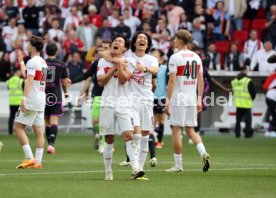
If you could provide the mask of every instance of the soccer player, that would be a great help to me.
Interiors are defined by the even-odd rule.
[[[116,128],[116,124],[118,124],[118,133],[121,134],[125,142],[127,153],[130,159],[133,173],[131,178],[136,179],[144,175],[144,171],[139,171],[138,159],[135,155],[135,149],[133,145],[133,127],[131,117],[131,95],[128,88],[129,84],[128,81],[135,69],[134,61],[128,58],[123,62],[114,64],[105,60],[102,57],[99,61],[98,66],[97,78],[100,86],[104,86],[102,97],[100,113],[100,127],[101,132],[105,137],[104,155],[105,173],[105,180],[113,180],[113,175],[111,166],[112,162],[114,138]],[[112,39],[111,52],[113,58],[122,58],[124,52],[128,49],[129,45],[128,41],[123,35],[117,35]]]
[[[153,128],[153,98],[154,98],[152,90],[152,75],[157,73],[159,68],[158,65],[158,60],[154,57],[148,54],[152,44],[151,37],[147,33],[138,31],[135,34],[131,42],[131,50],[124,54],[124,57],[131,58],[135,60],[135,70],[131,77],[129,85],[130,92],[133,93],[134,99],[132,108],[132,112],[134,129],[134,140],[139,156],[139,169],[143,171],[144,165],[147,155],[149,148],[148,144],[149,140],[149,133]],[[145,176],[137,179],[145,180],[149,180]],[[113,61],[118,61],[114,59]]]
[[[25,156],[25,160],[20,164],[16,167],[17,169],[32,168],[43,168],[41,163],[43,154],[44,140],[43,128],[44,122],[44,112],[46,99],[45,90],[46,81],[47,73],[47,65],[44,59],[40,58],[40,53],[43,48],[43,41],[41,37],[33,36],[29,39],[28,52],[31,57],[25,66],[23,59],[22,52],[18,52],[18,59],[20,63],[22,74],[25,79],[25,84],[23,97],[18,112],[17,112],[15,121],[16,123],[15,130],[19,141],[22,146]],[[25,132],[25,125],[32,126],[34,133],[36,137],[36,151],[35,160],[31,148],[29,144],[29,140]]]
[[[152,44],[151,37],[147,33],[143,32],[136,32],[131,42],[131,50],[124,56],[133,58],[136,62],[136,69],[131,78],[129,86],[131,91],[134,95],[133,112],[134,132],[134,140],[139,152],[139,166],[140,170],[144,170],[144,165],[147,155],[149,148],[148,141],[149,143],[149,133],[153,128],[153,102],[154,96],[152,90],[152,75],[158,74],[159,66],[157,58],[148,54]],[[140,179],[148,179],[144,177]]]
[[[185,127],[186,134],[195,144],[203,160],[203,173],[209,170],[209,154],[207,153],[200,136],[196,133],[194,129],[197,125],[197,113],[201,111],[202,107],[203,81],[203,66],[200,57],[195,53],[187,49],[187,44],[192,41],[192,36],[187,30],[178,30],[175,35],[174,40],[174,45],[179,51],[171,56],[169,62],[169,78],[167,96],[168,102],[165,108],[165,112],[170,116],[169,120],[172,128],[172,137],[174,154],[175,166],[165,171],[170,172],[183,172],[182,159],[182,147],[181,130]]]
[[[58,125],[59,117],[63,115],[62,92],[62,86],[67,87],[72,83],[68,77],[66,65],[62,62],[58,61],[56,58],[58,49],[55,43],[51,43],[46,46],[46,53],[48,57],[46,60],[48,67],[46,85],[46,96],[45,119],[45,126],[46,136],[48,144],[47,151],[50,154],[56,154],[55,146],[54,148],[56,138],[58,133]],[[67,94],[67,89],[65,89],[65,94]]]
[[[104,136],[100,134],[99,133],[99,118],[100,112],[101,96],[103,91],[103,87],[100,87],[97,80],[97,68],[99,60],[95,60],[91,65],[91,66],[87,72],[81,75],[74,79],[72,79],[72,83],[76,83],[86,79],[85,83],[80,93],[79,100],[82,101],[87,95],[89,87],[92,81],[93,83],[93,87],[91,95],[92,99],[92,124],[95,135],[95,140],[94,147],[101,153],[103,153],[104,140]],[[103,51],[109,51],[111,46],[111,41],[109,40],[103,40],[101,46],[97,49],[100,56]]]
[[[166,90],[168,79],[168,68],[166,63],[165,65],[165,61],[163,57],[165,55],[164,54],[161,50],[157,49],[153,49],[151,53],[154,56],[158,59],[159,63],[159,71],[157,75],[157,87],[154,93],[154,109],[153,107],[154,115],[154,122],[155,130],[157,133],[157,141],[156,148],[161,148],[163,147],[162,143],[164,130],[165,115],[164,111],[166,102]]]

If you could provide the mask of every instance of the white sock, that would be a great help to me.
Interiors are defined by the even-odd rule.
[[[141,145],[139,159],[139,166],[140,170],[143,170],[144,164],[146,160],[149,148],[148,143],[149,139],[149,135],[145,136],[142,136],[141,139]]]
[[[104,158],[105,170],[106,172],[111,171],[112,171],[111,165],[112,165],[113,148],[113,144],[109,144],[105,143],[104,148],[103,156]]]
[[[182,169],[183,168],[182,165],[182,154],[174,154],[175,164],[176,162],[176,168]]]
[[[34,158],[31,148],[29,144],[24,145],[22,146],[24,154],[25,154],[25,159],[33,159]]]
[[[129,141],[125,142],[126,147],[126,151],[128,156],[129,157],[132,169],[135,172],[137,172],[139,167],[138,161],[138,157],[135,153],[135,150],[136,148],[132,146],[133,142],[134,141]]]
[[[36,164],[41,164],[42,160],[43,152],[43,148],[36,148],[36,155],[35,160],[36,158]]]
[[[133,136],[133,140],[135,144],[136,148],[136,152],[139,157],[140,149],[140,145],[142,134],[134,134]]]
[[[205,155],[206,151],[206,150],[203,143],[200,143],[196,145],[198,151],[201,156],[203,156],[204,153]]]

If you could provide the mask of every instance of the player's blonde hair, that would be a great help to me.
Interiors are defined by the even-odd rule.
[[[177,31],[175,35],[175,37],[177,37],[179,39],[186,45],[191,42],[192,42],[192,36],[190,32],[186,30],[182,29],[181,29]]]

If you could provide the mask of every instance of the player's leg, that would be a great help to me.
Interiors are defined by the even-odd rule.
[[[157,148],[161,148],[164,146],[162,145],[164,130],[164,126],[165,114],[163,113],[157,113],[156,116],[157,121],[159,124],[158,130],[157,133],[158,131],[157,139],[158,137]]]
[[[156,147],[155,136],[151,133],[150,132],[149,139],[149,144],[150,160],[150,165],[151,167],[155,167],[157,164],[156,151]]]
[[[132,107],[131,112],[132,112],[131,119],[132,125],[134,126],[133,137],[133,141],[135,145],[135,152],[139,159],[140,148],[140,144],[142,135],[141,132],[140,123],[139,108],[137,107]],[[124,166],[128,166],[130,162],[130,158],[127,153],[127,148],[126,150],[126,156],[127,156],[125,161],[120,162],[119,165]]]
[[[199,134],[195,132],[195,129],[194,129],[197,125],[197,110],[195,106],[188,106],[190,107],[185,107],[185,115],[190,115],[185,117],[185,132],[188,138],[190,138],[194,143],[195,144],[198,151],[203,160],[203,170],[204,172],[208,171],[209,167],[209,155],[206,151],[205,147]]]
[[[112,167],[113,151],[114,139],[114,135],[105,135],[105,142],[103,154],[104,159],[105,171],[105,180],[113,180]]]
[[[114,139],[115,129],[116,131],[115,118],[114,109],[112,108],[102,107],[100,110],[101,113],[100,116],[101,133],[105,136],[105,142],[104,147],[103,154],[105,169],[105,180],[113,180],[112,167],[113,151]]]
[[[144,176],[144,171],[139,170],[139,164],[138,157],[136,152],[136,148],[133,145],[133,132],[131,131],[124,131],[122,134],[122,136],[125,142],[127,154],[129,157],[132,169],[132,179],[136,179]]]
[[[34,121],[34,123],[32,127],[36,138],[36,151],[35,160],[35,164],[27,168],[35,168],[39,169],[42,168],[42,161],[44,146],[45,143],[43,130],[44,120],[44,112],[37,112],[37,115]]]
[[[51,115],[49,119],[50,129],[49,133],[48,131],[48,135],[47,137],[48,143],[47,152],[50,154],[54,154],[56,153],[55,146],[55,142],[58,132],[58,127],[59,117],[57,116]]]
[[[143,113],[141,111],[141,105],[137,105],[139,106],[132,107],[132,120],[134,128],[133,136],[133,140],[135,144],[136,148],[137,155],[139,156],[141,148],[141,140],[142,136],[141,127],[141,115],[139,114]]]
[[[132,169],[132,178],[134,179],[138,179],[136,178],[144,176],[144,172],[139,170],[139,164],[136,145],[133,144],[135,144],[133,140],[134,140],[133,129],[134,131],[133,126],[131,118],[132,117],[131,113],[131,109],[127,108],[121,108],[116,111],[116,118],[118,125],[118,132],[122,134],[123,140],[124,138],[127,154],[130,160],[130,162]]]
[[[186,116],[184,107],[171,106],[171,114],[169,120],[172,130],[172,139],[174,155],[175,162],[175,166],[171,168],[166,170],[168,172],[181,172],[183,171],[182,160],[182,137],[181,139],[182,133],[182,129],[185,124],[185,118]]]
[[[29,166],[33,165],[35,162],[34,158],[29,142],[29,140],[25,132],[25,129],[26,125],[32,126],[31,125],[33,124],[35,117],[35,112],[31,111],[23,112],[19,109],[17,113],[16,112],[15,125],[15,131],[18,139],[21,145],[25,156],[25,160],[23,160],[21,164],[20,164],[16,167],[17,169],[26,168]]]
[[[166,170],[168,172],[181,172],[183,171],[182,160],[182,146],[181,131],[181,127],[176,126],[172,126],[172,141],[174,154],[175,164],[176,165],[171,168]]]
[[[93,98],[92,109],[92,123],[93,129],[95,136],[94,148],[98,150],[101,154],[103,152],[104,142],[104,136],[100,134],[99,125],[100,107],[101,101],[101,97],[99,96]]]

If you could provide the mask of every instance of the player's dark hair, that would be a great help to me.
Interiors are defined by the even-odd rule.
[[[42,50],[44,46],[43,39],[40,37],[36,36],[32,36],[29,40],[30,44],[35,48],[37,48],[35,49],[39,52],[42,51]]]
[[[110,47],[112,42],[110,41],[112,40],[107,39],[102,40],[102,43],[109,44]]]
[[[152,40],[150,36],[146,33],[142,31],[137,31],[139,32],[136,32],[131,41],[131,48],[132,52],[135,52],[136,49],[135,44],[137,39],[139,35],[140,34],[144,34],[147,38],[148,42],[148,46],[145,52],[145,53],[149,53],[150,49],[152,46]]]
[[[56,55],[58,49],[56,44],[54,43],[49,43],[48,45],[47,43],[46,49],[46,53],[48,56],[52,56]]]
[[[119,34],[115,34],[115,35],[112,39],[112,44],[114,40],[119,37],[124,39],[125,43],[124,47],[127,48],[128,51],[130,44],[129,45],[129,40],[127,39],[128,38],[123,35]]]

